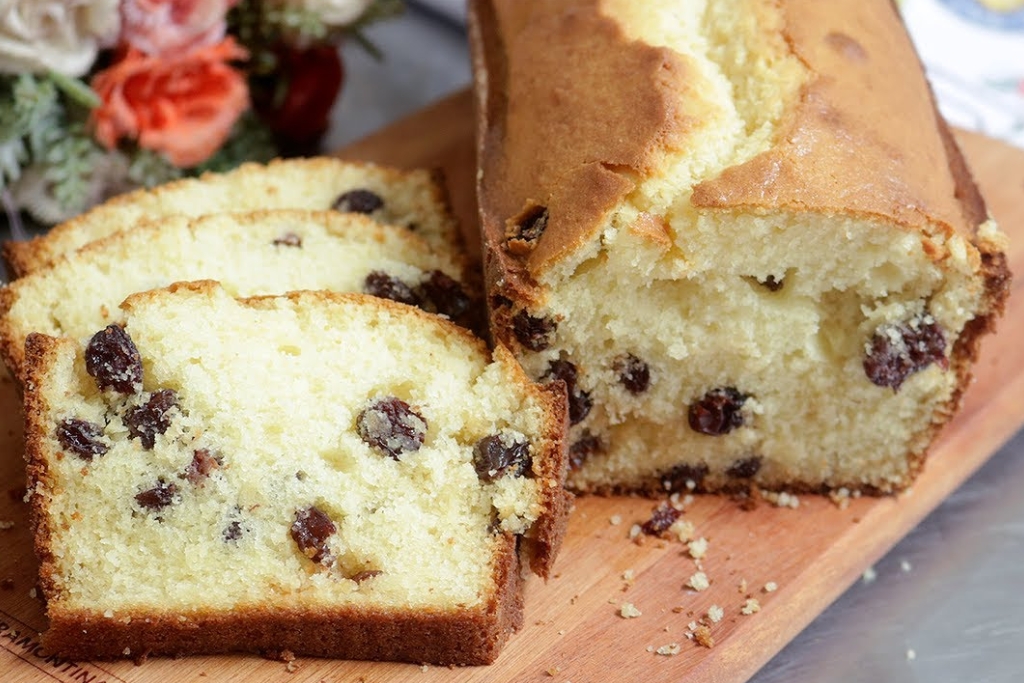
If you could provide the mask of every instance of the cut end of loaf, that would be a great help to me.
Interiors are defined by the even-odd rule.
[[[817,3],[812,0],[632,3],[616,0],[577,0],[553,8],[543,3],[481,0],[472,5],[474,64],[488,105],[478,108],[479,195],[487,255],[488,300],[495,337],[511,344],[534,379],[565,381],[569,391],[571,485],[584,492],[639,491],[655,494],[685,486],[713,490],[749,487],[894,491],[908,486],[921,468],[928,445],[957,409],[982,334],[992,330],[1008,293],[1003,238],[992,222],[934,102],[897,13],[890,2]],[[547,31],[573,37],[541,50]],[[640,66],[619,74],[616,64],[635,64]]]
[[[517,545],[557,536],[566,512],[554,504],[564,476],[560,398],[529,382],[507,355],[489,358],[482,344],[460,329],[411,308],[363,296],[309,292],[237,302],[212,283],[198,283],[132,296],[125,305],[122,334],[95,335],[85,347],[72,340],[31,335],[26,399],[32,499],[37,521],[42,580],[52,626],[48,642],[62,652],[108,657],[123,656],[124,648],[164,654],[284,648],[324,656],[468,664],[489,660],[522,618]],[[557,547],[533,550],[537,568],[546,573]],[[137,373],[126,351],[126,344],[138,349]],[[80,637],[82,629],[108,638]]]
[[[523,353],[523,362],[533,377],[551,377],[554,365],[569,363],[575,368],[577,404],[589,406],[571,430],[572,485],[581,490],[670,490],[692,480],[704,489],[738,488],[754,482],[767,488],[899,490],[910,483],[939,422],[953,412],[967,372],[966,346],[957,342],[973,318],[988,315],[989,295],[975,275],[971,248],[955,238],[942,265],[935,263],[919,236],[875,222],[832,216],[771,216],[702,213],[676,216],[664,228],[674,238],[671,247],[629,227],[607,229],[600,252],[549,292],[548,304],[538,317],[556,322],[546,350]],[[628,307],[614,292],[632,292]]]

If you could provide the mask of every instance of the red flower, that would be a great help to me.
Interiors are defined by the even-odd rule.
[[[331,110],[340,91],[344,74],[336,46],[323,45],[303,49],[284,46],[277,51],[279,67],[275,76],[280,82],[271,84],[268,92],[256,99],[256,109],[284,146],[296,151],[307,151],[314,147],[329,127]]]
[[[148,56],[130,47],[117,62],[94,76],[92,86],[103,102],[93,111],[91,119],[96,139],[111,150],[124,138],[137,140],[140,147],[163,153],[175,166],[188,167],[203,162],[222,146],[236,120],[249,107],[248,88],[244,76],[229,65],[229,61],[247,58],[247,53],[229,37],[220,43],[171,58],[159,58]]]

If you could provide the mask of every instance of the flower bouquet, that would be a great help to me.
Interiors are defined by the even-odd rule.
[[[245,161],[316,152],[344,77],[338,47],[341,40],[352,37],[374,52],[360,31],[368,24],[401,11],[401,0],[0,0],[0,194],[13,232],[18,233],[21,211],[42,225],[60,222],[119,192],[208,171],[224,171]]]

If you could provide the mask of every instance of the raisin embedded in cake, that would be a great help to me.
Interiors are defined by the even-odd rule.
[[[132,228],[141,221],[180,216],[194,217],[228,212],[288,209],[324,211],[334,209],[372,215],[374,220],[408,230],[415,225],[415,233],[434,249],[461,252],[461,237],[449,207],[444,188],[438,176],[427,170],[402,170],[366,163],[350,162],[328,157],[274,160],[268,164],[247,163],[225,174],[208,173],[199,178],[184,179],[118,196],[67,222],[54,227],[45,234],[23,242],[8,241],[3,246],[3,255],[12,278],[22,277],[89,243]],[[301,235],[286,229],[272,240],[282,248],[303,248]]]
[[[527,569],[547,576],[564,532],[570,498],[563,488],[566,403],[559,387],[531,383],[505,348],[489,352],[483,342],[438,316],[370,295],[304,292],[239,300],[209,280],[133,295],[124,303],[120,318],[82,341],[32,334],[27,338],[26,448],[49,628],[42,638],[48,652],[81,659],[287,649],[297,654],[447,664],[490,663],[522,620],[521,580]],[[101,373],[83,371],[98,346],[104,349]],[[108,389],[112,378],[131,394]]]
[[[480,295],[469,285],[472,281],[457,250],[439,251],[403,228],[378,224],[364,215],[282,209],[245,214],[222,214],[190,219],[179,215],[124,231],[24,276],[9,285],[0,299],[0,353],[15,377],[20,377],[25,337],[33,332],[82,338],[107,325],[89,349],[87,370],[102,379],[102,389],[132,395],[142,368],[108,317],[127,295],[162,284],[201,279],[217,280],[236,297],[320,289],[344,292],[364,292],[419,307],[446,316],[466,327],[475,321]]]
[[[707,3],[471,0],[468,19],[477,97],[477,196],[492,337],[510,347],[534,380],[563,379],[570,392],[571,487],[584,492],[662,494],[691,485],[712,492],[754,486],[767,489],[898,491],[912,484],[939,429],[956,413],[983,335],[993,330],[1009,292],[1005,237],[990,218],[953,137],[939,113],[898,11],[890,0],[840,0],[823,12],[810,0],[719,0]]]
[[[378,194],[366,189],[354,189],[341,194],[334,203],[332,208],[338,211],[370,214],[380,209],[384,206],[384,201]]]

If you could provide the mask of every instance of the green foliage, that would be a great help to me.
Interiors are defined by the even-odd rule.
[[[276,69],[275,48],[283,43],[299,45],[308,45],[318,43],[337,43],[344,37],[350,37],[376,58],[381,58],[381,53],[365,36],[365,28],[371,24],[401,14],[405,8],[405,0],[377,0],[368,6],[366,10],[352,25],[341,27],[332,27],[325,24],[315,12],[281,2],[268,2],[264,0],[243,0],[228,13],[228,29],[250,52],[249,71],[257,76],[273,73]]]
[[[16,181],[21,176],[21,170],[28,160],[28,150],[21,138],[15,137],[0,143],[0,192],[10,182]]]
[[[90,95],[95,96],[87,86],[62,76],[20,74],[0,78],[0,102],[8,102],[10,106],[0,107],[0,143],[7,153],[0,155],[0,189],[20,178],[25,168],[32,166],[40,168],[57,202],[64,208],[75,210],[85,205],[89,184],[97,156],[103,152],[84,129],[88,108],[81,105],[91,103]]]
[[[83,122],[76,121],[65,126],[62,131],[58,128],[56,133],[47,136],[40,142],[45,146],[34,156],[45,168],[44,177],[52,189],[53,196],[63,209],[77,212],[85,209],[89,196],[90,182],[99,157],[105,152],[92,138],[88,133]]]
[[[41,126],[51,121],[60,108],[57,89],[53,83],[46,79],[39,79],[31,74],[22,74],[14,76],[0,76],[0,102],[7,102],[10,106],[0,107],[0,143],[16,138],[24,137]]]
[[[134,185],[146,187],[153,187],[182,177],[184,173],[181,169],[173,165],[159,152],[132,146],[127,152],[129,162],[127,175],[130,182]]]
[[[278,153],[272,134],[253,112],[249,111],[242,115],[234,127],[230,136],[223,146],[207,161],[190,171],[198,175],[205,172],[222,172],[232,169],[245,162],[250,161],[263,163],[272,160]]]
[[[19,178],[24,167],[30,163],[37,152],[46,147],[46,140],[52,133],[62,114],[57,88],[49,81],[30,74],[0,77],[0,102],[7,102],[9,106],[0,106],[0,179],[0,190]]]
[[[303,45],[325,41],[329,36],[329,27],[325,25],[315,13],[303,8],[283,4],[275,6],[265,7],[263,15],[263,19],[271,33],[277,33],[278,38],[287,37],[297,44]]]

